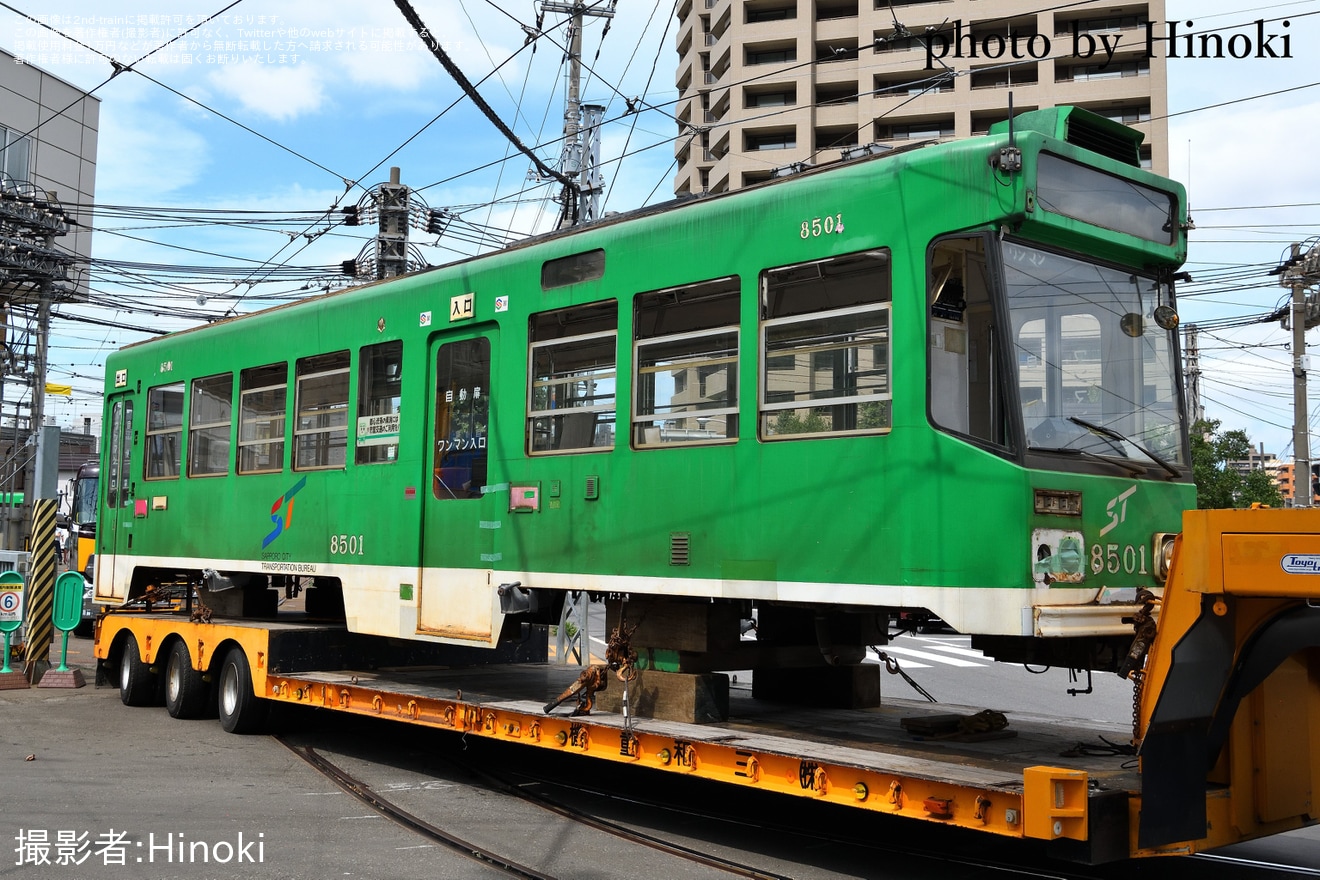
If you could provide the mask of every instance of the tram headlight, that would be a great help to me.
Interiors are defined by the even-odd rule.
[[[1161,584],[1165,583],[1168,577],[1173,559],[1176,533],[1155,533],[1153,540],[1153,547],[1154,573],[1156,580]]]

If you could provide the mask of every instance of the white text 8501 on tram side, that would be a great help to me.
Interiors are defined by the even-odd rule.
[[[1090,567],[1093,573],[1098,574],[1105,572],[1112,574],[1120,573],[1145,575],[1149,573],[1147,567],[1147,546],[1141,545],[1111,543],[1105,544],[1096,543],[1091,546],[1090,557]]]
[[[330,537],[330,555],[364,555],[364,541],[362,535],[335,534]]]
[[[800,225],[800,238],[805,239],[833,234],[842,234],[844,230],[844,224],[841,213],[803,220]]]

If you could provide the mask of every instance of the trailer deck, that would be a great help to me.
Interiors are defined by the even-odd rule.
[[[580,670],[555,664],[520,664],[466,668],[415,668],[301,673],[295,676],[269,675],[268,695],[274,699],[476,734],[682,773],[881,812],[973,828],[1011,837],[1037,837],[1054,842],[1060,855],[1085,861],[1104,861],[1128,856],[1127,804],[1140,787],[1134,756],[1097,754],[1104,741],[1126,744],[1132,734],[1121,727],[1008,712],[1008,727],[964,733],[942,732],[958,719],[976,719],[981,709],[892,699],[880,708],[859,710],[805,708],[756,700],[737,688],[731,693],[729,721],[699,724],[631,717],[598,710],[574,717],[568,703],[547,715],[543,707],[571,685]],[[1082,741],[1094,743],[1097,751],[1077,750]]]

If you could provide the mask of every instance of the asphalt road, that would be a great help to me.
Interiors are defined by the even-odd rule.
[[[474,878],[504,876],[458,856],[439,855],[409,831],[383,820],[334,786],[268,736],[243,737],[225,733],[215,721],[174,721],[161,708],[129,709],[121,705],[117,688],[95,688],[91,642],[75,638],[70,641],[69,664],[82,667],[89,683],[80,689],[0,690],[0,853],[0,877],[182,880],[309,877]]]

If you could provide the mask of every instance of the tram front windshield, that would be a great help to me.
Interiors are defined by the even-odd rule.
[[[1033,449],[1126,458],[1149,464],[1151,455],[1168,462],[1185,464],[1176,354],[1171,331],[1160,328],[1151,315],[1164,300],[1155,278],[1035,248],[1020,242],[1005,241],[1001,247],[1012,338],[1008,341],[1028,447]]]

